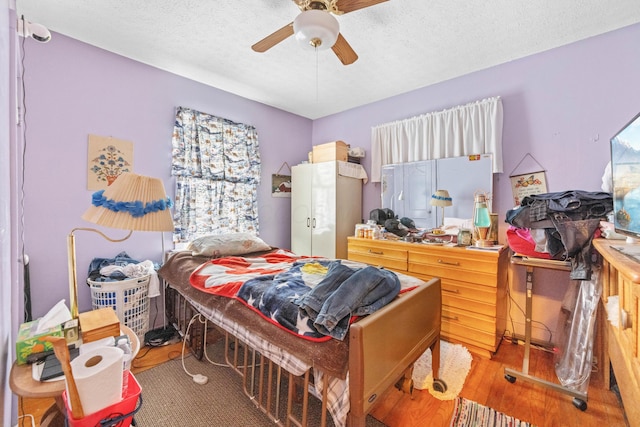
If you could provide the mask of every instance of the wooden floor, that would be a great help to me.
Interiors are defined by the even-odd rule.
[[[597,374],[593,374],[588,392],[588,409],[583,412],[575,407],[570,396],[520,380],[512,384],[504,379],[504,367],[521,369],[524,347],[505,341],[491,360],[474,355],[471,370],[459,395],[541,427],[576,427],[627,426],[623,411],[615,394],[605,389]],[[392,388],[382,398],[372,414],[390,427],[434,426],[448,426],[453,412],[453,401],[441,401],[431,396],[429,392],[416,390],[412,397]],[[131,369],[134,374],[153,367],[170,359],[180,357],[181,343],[156,348],[142,347]],[[556,381],[553,366],[553,354],[544,351],[531,349],[529,374],[550,381]],[[53,403],[53,399],[21,399],[19,406],[20,413],[32,414],[38,420],[49,406]],[[20,426],[31,426],[27,419]]]

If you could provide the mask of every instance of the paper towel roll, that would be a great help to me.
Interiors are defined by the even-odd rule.
[[[86,416],[121,401],[122,397],[122,386],[123,352],[119,347],[102,347],[77,356],[71,363],[72,372],[78,391],[84,414]]]

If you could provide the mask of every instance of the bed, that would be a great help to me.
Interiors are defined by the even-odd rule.
[[[392,301],[373,313],[359,318],[349,325],[345,339],[308,340],[272,321],[240,299],[203,292],[190,283],[192,275],[208,263],[222,259],[220,252],[196,255],[189,251],[179,251],[171,254],[158,272],[165,283],[167,318],[186,338],[192,353],[199,359],[203,359],[207,326],[212,325],[225,337],[226,362],[241,375],[246,395],[278,425],[308,426],[311,421],[324,425],[364,427],[366,417],[383,393],[393,385],[406,392],[412,392],[411,372],[413,364],[429,347],[432,351],[434,388],[444,392],[447,386],[438,378],[440,352],[441,286],[438,277],[427,282],[398,273],[403,289]],[[317,397],[321,403],[320,414],[309,412],[309,394]],[[241,259],[248,260],[273,253],[275,249],[242,254]],[[339,260],[352,267],[365,266],[350,261]],[[205,322],[194,322],[195,317],[206,318]]]

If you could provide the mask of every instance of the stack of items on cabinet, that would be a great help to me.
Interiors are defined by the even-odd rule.
[[[330,161],[340,161],[358,164],[361,164],[361,159],[365,157],[365,150],[360,147],[352,147],[343,141],[335,141],[313,146],[313,151],[309,153],[309,163],[318,163]]]

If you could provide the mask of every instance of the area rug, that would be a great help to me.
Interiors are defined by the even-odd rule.
[[[229,368],[213,365],[205,360],[199,361],[192,357],[186,357],[184,362],[187,370],[192,374],[200,374],[208,377],[208,383],[199,386],[184,372],[180,358],[165,363],[135,375],[142,389],[141,394],[143,401],[140,411],[134,416],[138,426],[174,426],[189,427],[212,426],[259,427],[273,427],[274,423],[246,397],[243,391],[240,376]],[[312,397],[309,404],[310,425],[319,425],[320,401]],[[209,358],[216,362],[223,362],[222,352],[219,345],[211,345],[207,350]],[[385,425],[369,415],[366,420],[366,427],[385,427]],[[333,425],[329,416],[328,424]]]
[[[450,427],[534,427],[529,423],[520,420],[497,411],[491,408],[461,397],[456,398],[453,416],[451,420]]]
[[[443,380],[447,386],[447,390],[443,393],[433,390],[432,359],[431,349],[429,349],[415,362],[412,377],[414,384],[414,388],[423,390],[426,389],[435,397],[440,400],[452,400],[456,398],[462,389],[463,385],[471,367],[472,356],[466,348],[459,344],[452,344],[445,341],[440,341],[440,360],[439,379]]]

